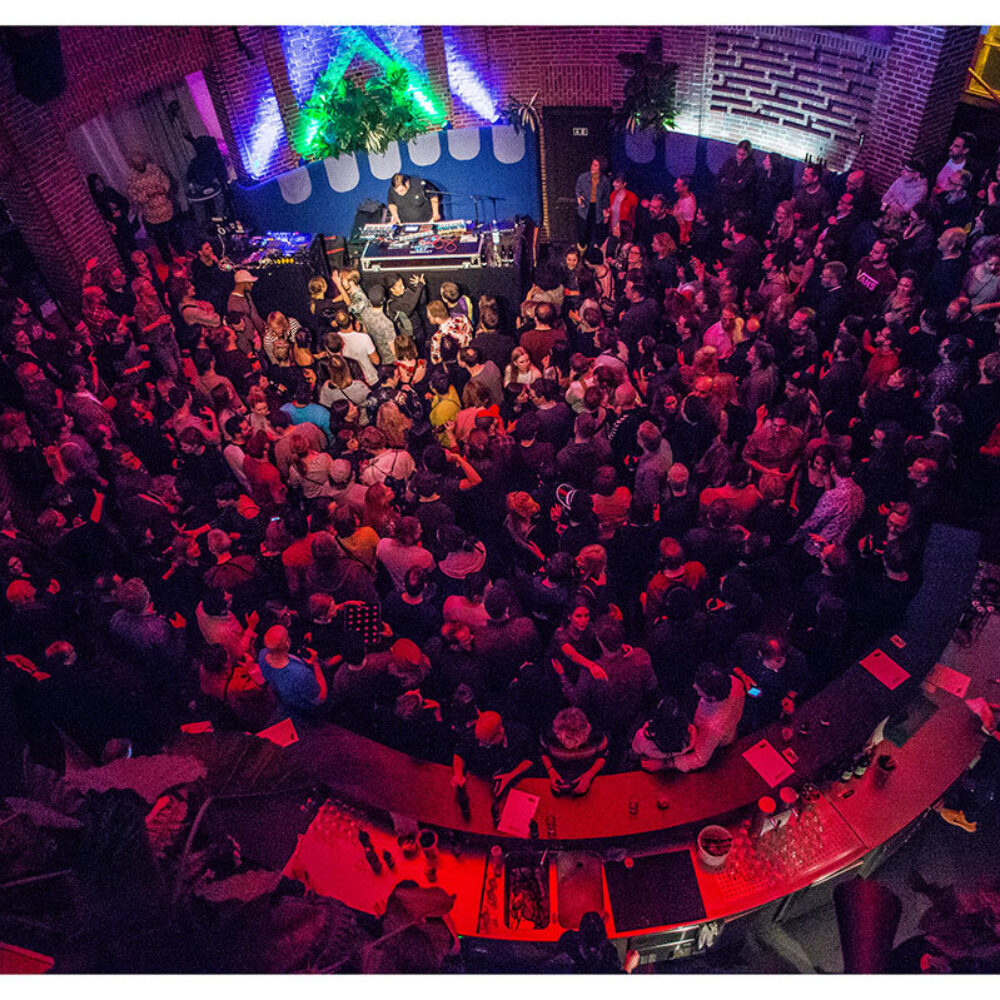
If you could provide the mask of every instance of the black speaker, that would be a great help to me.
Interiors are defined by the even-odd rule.
[[[33,103],[41,105],[63,93],[66,85],[66,79],[58,27],[15,27],[5,29],[3,34],[4,46],[12,64],[14,84],[17,92]]]
[[[380,224],[385,217],[385,205],[370,199],[365,199],[359,205],[354,218],[352,229],[352,235],[356,233],[367,224]]]

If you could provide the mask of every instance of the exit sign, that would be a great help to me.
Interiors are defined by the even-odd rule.
[[[589,135],[589,129],[586,127],[573,127],[572,133],[574,137],[580,136],[585,137]]]

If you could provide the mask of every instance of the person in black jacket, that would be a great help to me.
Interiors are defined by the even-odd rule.
[[[87,179],[91,195],[101,214],[109,228],[112,240],[122,257],[127,260],[132,252],[137,249],[135,235],[139,227],[138,219],[129,219],[130,204],[127,198],[115,189],[105,184],[104,180],[96,173],[90,173]]]
[[[725,215],[750,211],[754,208],[758,182],[758,169],[752,145],[749,140],[744,139],[738,143],[734,155],[725,162],[717,175],[715,199],[717,208]]]

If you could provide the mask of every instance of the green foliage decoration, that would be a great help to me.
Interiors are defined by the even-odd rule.
[[[658,134],[676,128],[676,74],[678,63],[663,61],[662,39],[655,37],[648,44],[644,53],[620,52],[616,59],[631,73],[625,83],[622,102],[613,109],[612,124],[617,130],[632,133],[649,129]]]
[[[434,124],[431,116],[411,91],[408,71],[396,64],[390,64],[382,75],[365,81],[340,76],[336,71],[326,73],[318,82],[303,112],[308,125],[304,155],[309,159],[320,159],[352,152],[383,153],[392,141],[405,142],[429,130]]]

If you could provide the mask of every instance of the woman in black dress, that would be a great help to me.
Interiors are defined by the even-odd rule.
[[[123,259],[128,259],[131,253],[137,249],[135,235],[139,227],[138,221],[129,217],[130,203],[124,195],[105,184],[99,174],[91,172],[88,176],[88,185],[94,201],[109,227],[111,237]]]

